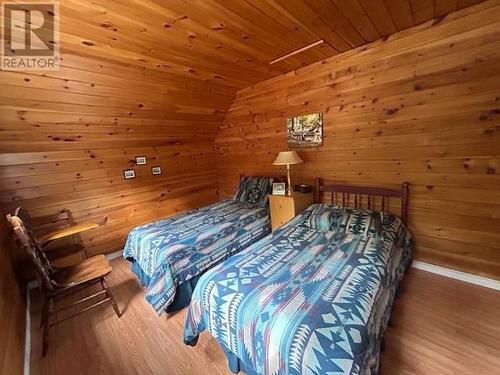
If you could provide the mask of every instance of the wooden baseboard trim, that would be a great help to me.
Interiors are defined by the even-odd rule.
[[[26,289],[26,300],[25,335],[24,363],[23,371],[23,375],[30,375],[30,368],[31,346],[31,314],[30,310],[31,308],[30,293],[32,289],[36,286],[36,283],[29,283]]]
[[[444,276],[469,283],[493,289],[500,290],[500,281],[476,275],[440,266],[420,261],[414,260],[412,263],[412,267]]]
[[[122,256],[123,254],[123,250],[120,250],[106,255],[107,260],[112,260]]]

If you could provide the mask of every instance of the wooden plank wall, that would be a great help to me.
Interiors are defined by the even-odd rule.
[[[410,227],[416,239],[416,259],[495,278],[500,278],[500,26],[500,1],[488,1],[399,33],[371,44],[239,91],[216,138],[218,186],[221,197],[229,195],[235,187],[238,174],[259,171],[273,171],[272,162],[278,152],[286,149],[286,120],[288,116],[317,111],[324,112],[324,145],[315,149],[301,150],[300,154],[307,163],[292,167],[295,182],[312,183],[313,176],[322,176],[328,181],[365,185],[397,186],[402,180],[411,182]]]
[[[234,90],[217,84],[147,69],[62,52],[62,69],[51,72],[1,72],[0,109],[0,203],[3,215],[21,204],[29,209],[40,229],[50,229],[53,216],[63,209],[70,209],[77,221],[98,220],[107,214],[108,224],[84,234],[83,239],[89,249],[89,254],[106,253],[121,249],[130,227],[216,200],[215,157],[213,147],[213,139],[234,96]],[[136,180],[123,180],[123,169],[135,168],[137,176]],[[134,156],[146,156],[149,162],[144,166],[134,166]],[[163,176],[151,176],[151,166],[162,166]]]
[[[24,366],[24,348],[25,326],[25,305],[21,296],[20,290],[16,280],[10,256],[8,241],[7,229],[4,225],[0,225],[0,263],[2,266],[0,274],[0,374],[5,375],[22,375]]]

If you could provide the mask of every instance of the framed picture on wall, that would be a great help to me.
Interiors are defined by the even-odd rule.
[[[126,179],[134,179],[136,177],[134,169],[130,169],[128,170],[124,170],[123,172],[125,180]]]
[[[273,195],[285,195],[286,191],[286,184],[284,183],[273,183],[273,187],[272,192]]]
[[[136,165],[143,165],[147,164],[147,158],[144,156],[136,156],[135,161],[136,161]]]
[[[300,148],[321,146],[323,137],[323,115],[320,111],[316,113],[307,114],[294,117],[288,118],[287,123],[287,134],[288,146],[291,148]]]
[[[160,175],[162,174],[162,170],[160,166],[155,166],[151,168],[152,174],[155,175]]]

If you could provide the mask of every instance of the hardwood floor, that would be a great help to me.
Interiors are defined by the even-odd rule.
[[[144,299],[143,290],[123,259],[117,259],[112,262],[114,268],[109,281],[121,309],[126,309],[119,320],[109,304],[65,322],[51,329],[48,356],[40,359],[40,334],[37,298],[33,295],[32,345],[31,374],[167,374],[230,374],[223,354],[216,342],[207,334],[202,335],[196,348],[185,346],[182,342],[182,329],[186,312],[182,311],[168,318],[158,317]],[[500,367],[500,292],[460,282],[415,269],[410,269],[403,283],[403,292],[395,304],[392,322],[386,333],[386,347],[382,357],[381,374],[495,374]]]

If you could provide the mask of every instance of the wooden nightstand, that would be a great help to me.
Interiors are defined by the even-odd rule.
[[[304,210],[313,203],[313,193],[307,193],[293,192],[291,196],[285,195],[286,196],[269,195],[270,211],[272,230],[274,230],[294,218],[298,214]]]

